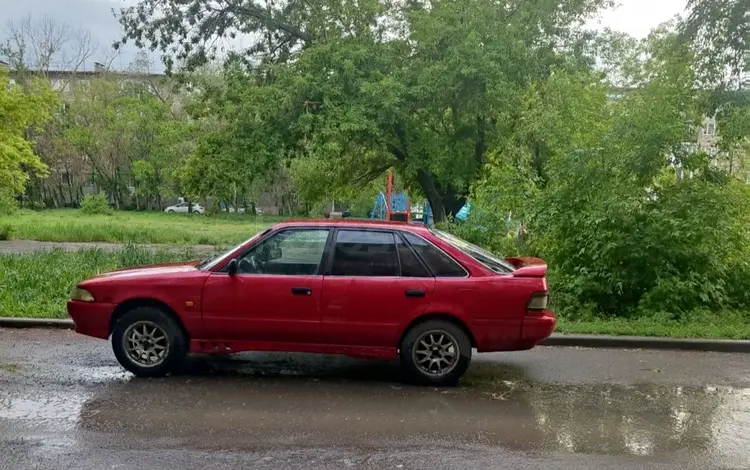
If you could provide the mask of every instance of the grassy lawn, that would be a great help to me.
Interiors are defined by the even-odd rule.
[[[713,320],[708,318],[689,322],[672,322],[647,318],[642,319],[626,320],[599,319],[584,321],[572,321],[561,318],[556,329],[556,333],[575,334],[593,334],[623,336],[629,335],[638,336],[704,339],[750,339],[750,320],[732,312],[721,315],[717,314]]]
[[[118,251],[110,252],[94,249],[82,250],[78,252],[66,252],[61,250],[43,251],[30,254],[0,254],[0,316],[15,317],[66,318],[65,307],[71,290],[79,281],[97,274],[119,268],[139,265],[195,259],[195,255],[188,250],[181,253],[163,251],[157,252],[141,248],[127,247]]]
[[[213,216],[134,212],[116,212],[112,215],[85,215],[77,210],[50,210],[38,212],[21,211],[11,216],[0,216],[0,229],[10,226],[10,238],[17,239],[60,242],[102,242],[189,245],[199,244],[221,246],[238,244],[279,219],[248,216],[242,214]]]

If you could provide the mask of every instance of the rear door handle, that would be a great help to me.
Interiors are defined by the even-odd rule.
[[[407,289],[405,292],[406,297],[425,297],[425,291],[422,289]]]
[[[310,296],[312,293],[312,289],[307,287],[292,287],[291,290],[292,294],[295,295]]]

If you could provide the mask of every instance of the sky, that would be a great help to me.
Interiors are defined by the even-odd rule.
[[[24,17],[31,15],[33,19],[46,15],[58,22],[67,24],[75,29],[82,28],[89,30],[104,48],[109,48],[113,42],[120,37],[120,26],[112,13],[113,8],[117,10],[124,5],[133,3],[137,0],[0,0],[0,40],[5,41],[8,33],[6,21],[20,22]],[[601,28],[607,27],[628,33],[639,38],[645,37],[653,27],[672,18],[676,14],[682,14],[687,0],[619,0],[620,6],[613,10],[604,12],[599,19],[591,22],[590,26]],[[113,68],[124,70],[133,59],[136,53],[135,48],[127,48],[112,64]],[[93,57],[85,67],[92,69],[94,61],[104,61],[108,51],[102,50],[97,57]],[[155,69],[161,69],[160,65],[155,64]]]

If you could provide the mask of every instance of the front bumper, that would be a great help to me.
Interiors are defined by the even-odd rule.
[[[75,331],[78,333],[102,339],[107,339],[110,334],[110,320],[116,306],[112,304],[92,302],[85,302],[70,300],[67,304],[67,310],[75,325]]]

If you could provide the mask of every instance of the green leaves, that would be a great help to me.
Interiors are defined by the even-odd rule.
[[[51,109],[57,102],[56,97],[52,91],[40,81],[35,81],[26,87],[11,85],[7,72],[0,70],[0,191],[9,191],[15,193],[23,192],[27,181],[31,174],[43,176],[47,174],[47,167],[41,161],[34,151],[33,144],[27,137],[27,131],[42,124],[51,117]]]

